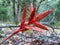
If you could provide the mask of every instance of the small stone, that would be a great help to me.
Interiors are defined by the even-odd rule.
[[[30,43],[25,43],[27,44],[23,44],[26,45],[30,45]]]
[[[7,45],[11,45],[13,44],[9,44]]]

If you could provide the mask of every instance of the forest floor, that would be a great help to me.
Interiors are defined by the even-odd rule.
[[[49,29],[49,31],[44,31],[41,33],[42,32],[30,31],[31,30],[24,32],[25,33],[20,32],[9,39],[2,44],[0,45],[60,45],[60,29],[54,29],[55,32],[54,33],[52,29],[48,27]],[[0,43],[2,41],[4,37],[9,36],[13,31],[17,29],[18,28],[11,28],[13,29],[8,28],[4,28],[4,30],[3,28],[4,34],[0,33],[2,36],[0,36]],[[52,34],[52,32],[53,32],[53,33]]]

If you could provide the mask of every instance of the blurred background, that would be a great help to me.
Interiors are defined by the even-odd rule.
[[[43,24],[48,24],[50,26],[51,24],[53,27],[57,27],[58,28],[58,27],[60,28],[60,0],[0,0],[0,40],[1,40],[1,37],[5,37],[6,35],[11,34],[13,32],[13,30],[15,30],[16,29],[16,27],[13,29],[13,26],[18,26],[20,23],[22,18],[23,9],[25,5],[27,7],[27,17],[26,17],[27,18],[26,21],[28,21],[28,18],[30,14],[30,9],[29,8],[30,8],[30,4],[32,3],[34,7],[36,7],[37,10],[36,10],[36,12],[38,14],[49,9],[54,8],[53,12],[50,14],[45,18],[43,20],[41,20],[41,23],[43,23]],[[50,29],[50,28],[52,28],[51,26],[50,28],[48,27],[50,30],[49,31],[47,34],[46,31],[42,32],[47,35],[48,34],[49,35],[50,33],[49,32],[53,33],[54,32],[54,35],[57,37],[57,35],[55,35],[55,32],[57,32],[57,34],[59,34],[58,37],[60,37],[60,29],[56,29],[54,28],[54,30],[53,31],[51,31],[52,29]],[[37,34],[37,36],[36,37],[38,37],[38,34],[40,34],[39,32],[38,34],[37,33],[34,33],[34,36]],[[32,34],[33,31],[29,31],[30,34]],[[9,26],[12,26],[12,27],[9,27]],[[17,35],[14,36],[17,37]],[[22,37],[18,35],[19,37]],[[53,35],[51,37],[53,37]],[[46,39],[45,37],[44,39]],[[58,39],[58,38],[55,38]],[[4,27],[4,26],[6,26]],[[55,30],[55,32],[54,31]],[[15,39],[17,39],[15,38]],[[12,39],[12,40],[14,40]],[[42,38],[41,38],[42,39]],[[60,41],[60,40],[59,40]],[[4,45],[5,45],[5,44]]]
[[[31,2],[33,5],[34,6],[37,8],[37,11],[35,12],[40,13],[53,7],[54,9],[54,11],[49,15],[45,18],[43,18],[45,19],[41,21],[43,22],[52,22],[52,25],[59,26],[60,26],[60,0],[0,0],[0,26],[3,22],[3,24],[19,24],[21,20],[22,16],[22,12],[23,12],[24,5],[26,5],[28,11],[27,14],[27,19],[29,16],[30,9],[29,11],[29,7]]]

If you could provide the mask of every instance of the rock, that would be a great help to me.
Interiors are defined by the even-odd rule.
[[[23,44],[26,45],[30,45],[30,43],[25,43],[27,44]]]

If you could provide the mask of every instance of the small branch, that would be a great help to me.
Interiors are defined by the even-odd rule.
[[[12,28],[20,27],[20,25],[16,26],[0,26],[0,28],[9,28],[14,27]],[[60,29],[59,27],[52,27],[55,29]]]
[[[19,27],[20,27],[20,25],[16,26],[0,26],[0,28],[9,28],[14,27],[12,28]]]
[[[52,8],[53,10],[54,8],[54,7],[48,4],[45,4],[48,6]]]
[[[38,11],[40,6],[43,1],[44,1],[46,0],[41,0],[38,4],[37,9],[37,13]]]

